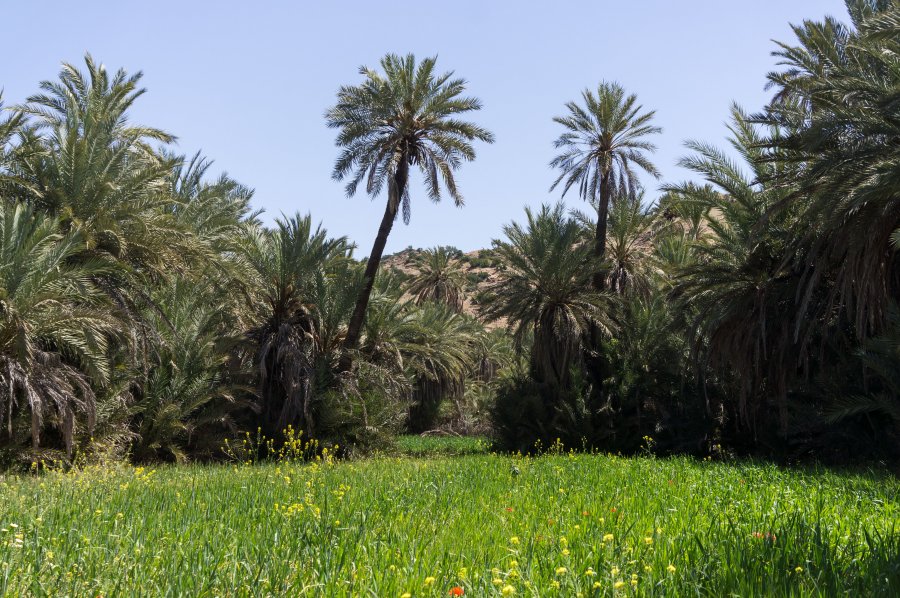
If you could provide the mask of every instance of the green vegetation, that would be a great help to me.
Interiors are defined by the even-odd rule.
[[[266,227],[251,208],[253,191],[224,174],[213,176],[208,158],[172,154],[174,135],[131,120],[142,74],[112,73],[86,55],[84,72],[69,63],[34,96],[0,114],[0,465],[11,472],[0,477],[0,595],[564,595],[900,595],[900,484],[886,473],[900,456],[900,4],[891,0],[847,0],[850,22],[806,21],[794,28],[796,42],[776,45],[781,69],[768,75],[773,99],[755,113],[732,107],[730,153],[695,139],[681,161],[701,182],[663,181],[659,190],[641,188],[636,172],[657,176],[651,141],[663,133],[654,116],[618,83],[605,82],[564,106],[552,189],[579,191],[586,212],[546,204],[505,225],[490,249],[467,255],[450,246],[381,257],[397,216],[410,221],[412,169],[424,176],[427,198],[463,204],[457,172],[493,134],[464,118],[482,108],[462,79],[436,70],[436,60],[388,54],[355,85],[342,86],[326,116],[339,149],[332,175],[352,197],[360,186],[387,202],[371,253],[360,260],[350,239],[333,237],[308,214],[286,215]],[[821,468],[825,464],[882,463],[878,472],[844,474]],[[754,459],[808,466],[786,471]]]
[[[486,455],[416,460],[385,458],[333,464],[330,458],[307,465],[287,462],[255,465],[163,466],[155,470],[123,466],[3,479],[0,490],[0,595],[311,595],[446,596],[457,586],[470,596],[561,596],[764,595],[827,595],[894,596],[900,589],[898,529],[900,522],[900,484],[871,473],[839,474],[821,470],[784,471],[770,465],[699,463],[686,458],[656,459],[562,454],[532,459]]]
[[[435,436],[403,435],[396,438],[396,447],[399,454],[412,457],[429,457],[456,456],[474,454],[481,454],[489,452],[491,442],[486,438],[471,436]]]
[[[265,227],[251,207],[253,191],[224,174],[213,176],[208,158],[173,154],[174,136],[163,129],[134,122],[131,110],[144,94],[140,73],[112,72],[87,55],[83,71],[69,63],[23,104],[2,110],[0,133],[0,462],[15,469],[39,460],[70,464],[75,457],[148,463],[223,459],[222,442],[257,428],[277,445],[289,426],[348,457],[386,448],[400,432],[488,435],[499,449],[527,452],[558,439],[568,447],[635,454],[652,434],[657,454],[766,457],[784,462],[890,460],[900,457],[899,259],[900,221],[897,105],[900,6],[890,0],[847,0],[849,22],[808,20],[794,27],[796,41],[774,46],[780,69],[768,75],[773,99],[755,113],[733,106],[729,154],[701,140],[689,141],[682,163],[700,182],[663,181],[658,191],[641,187],[637,174],[659,175],[652,158],[663,124],[619,83],[605,81],[587,89],[552,120],[560,127],[551,190],[578,192],[588,209],[568,212],[561,204],[538,207],[509,222],[490,248],[467,255],[452,246],[406,251],[382,267],[382,251],[398,216],[408,223],[415,187],[409,185],[411,170],[423,175],[427,198],[464,204],[456,176],[493,134],[468,118],[482,108],[462,77],[438,70],[436,59],[387,54],[377,69],[361,68],[361,81],[341,87],[325,117],[339,147],[332,174],[352,197],[358,189],[387,201],[372,251],[361,260],[351,239],[333,237],[308,214],[286,215]]]

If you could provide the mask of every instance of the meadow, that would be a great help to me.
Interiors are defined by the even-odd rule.
[[[809,469],[783,469],[770,464],[560,453],[529,457],[474,454],[475,440],[463,456],[394,456],[339,462],[327,456],[310,463],[294,461],[146,468],[120,464],[0,478],[0,595],[69,596],[173,595],[208,596],[551,596],[816,595],[897,596],[900,589],[900,481],[877,471],[846,473]],[[420,440],[406,440],[406,449],[424,446]],[[442,442],[427,440],[437,451]]]

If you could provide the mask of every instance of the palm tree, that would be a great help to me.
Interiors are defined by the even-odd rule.
[[[411,310],[412,335],[409,340],[405,358],[407,366],[414,376],[413,398],[409,413],[409,430],[417,434],[432,428],[436,422],[442,403],[447,399],[460,400],[465,392],[465,378],[474,369],[478,336],[481,326],[471,318],[456,312],[444,305],[428,302]]]
[[[506,317],[518,348],[529,333],[533,333],[532,365],[537,381],[565,388],[570,381],[570,369],[581,353],[585,336],[592,327],[608,330],[603,308],[605,297],[592,288],[590,282],[596,267],[596,260],[589,246],[582,242],[582,229],[577,221],[566,216],[563,204],[553,206],[543,205],[537,214],[526,208],[527,225],[523,226],[514,222],[503,228],[508,241],[494,241],[494,251],[501,264],[497,279],[489,288],[488,302],[480,307],[480,313],[490,321]]]
[[[779,129],[766,143],[779,151],[781,159],[797,165],[803,175],[793,182],[782,176],[776,181],[800,187],[770,211],[803,204],[807,223],[798,236],[798,246],[804,247],[805,297],[827,286],[834,303],[846,305],[860,338],[883,326],[888,306],[900,296],[900,260],[891,239],[900,226],[900,203],[897,192],[900,187],[900,121],[897,117],[897,88],[900,83],[900,38],[897,25],[900,20],[900,4],[886,0],[846,0],[852,23],[850,27],[830,18],[822,22],[807,21],[793,28],[799,43],[795,46],[781,44],[775,55],[781,58],[782,71],[769,74],[770,84],[777,88],[777,95],[766,113],[755,118]]]
[[[21,199],[59,218],[64,227],[79,226],[85,236],[87,249],[106,253],[137,268],[155,272],[170,271],[194,254],[193,236],[180,229],[166,209],[171,200],[167,188],[176,159],[157,153],[151,145],[172,143],[176,138],[158,128],[130,124],[129,111],[146,90],[138,87],[142,74],[128,75],[123,69],[112,74],[88,54],[85,58],[87,73],[82,73],[73,65],[64,62],[58,81],[45,81],[40,84],[42,92],[28,98],[28,102],[18,109],[29,119],[12,173],[24,182]]]
[[[249,258],[258,278],[258,297],[251,301],[255,305],[257,325],[249,332],[256,348],[255,360],[260,376],[260,396],[264,431],[271,436],[279,434],[290,424],[311,436],[315,435],[317,387],[323,357],[328,357],[323,343],[321,305],[317,300],[330,275],[344,273],[350,250],[345,238],[330,239],[321,227],[313,228],[310,216],[298,216],[277,221],[277,230],[259,232]]]
[[[114,266],[108,259],[73,260],[84,248],[84,237],[78,229],[62,235],[57,220],[35,213],[24,204],[12,204],[0,200],[0,410],[6,417],[6,433],[10,442],[17,442],[17,428],[24,410],[30,411],[30,436],[34,448],[39,445],[45,420],[60,431],[65,447],[72,453],[77,413],[85,415],[90,429],[94,418],[96,393],[108,381],[111,369],[108,353],[111,338],[126,345],[127,337],[118,333],[122,325],[111,316],[109,300],[93,282],[96,277],[107,274]]]
[[[466,86],[466,80],[453,77],[453,72],[435,75],[436,58],[428,58],[417,64],[413,54],[402,57],[388,53],[381,61],[383,74],[362,66],[360,70],[365,79],[360,85],[340,87],[336,105],[326,112],[328,127],[340,129],[336,144],[343,149],[335,164],[332,176],[337,180],[349,179],[345,189],[348,196],[353,196],[364,179],[366,192],[375,198],[387,184],[387,200],[384,214],[367,262],[364,279],[348,328],[345,344],[347,351],[340,368],[348,370],[352,364],[351,352],[358,344],[375,278],[387,239],[401,206],[404,222],[408,223],[410,214],[409,167],[417,166],[424,176],[428,197],[435,202],[440,201],[442,185],[458,207],[464,203],[454,177],[454,170],[464,161],[474,160],[475,154],[471,141],[493,142],[493,134],[479,126],[457,119],[457,115],[481,109],[481,102],[475,98],[461,96]]]
[[[191,445],[216,450],[215,442],[222,439],[222,434],[234,429],[233,414],[238,408],[248,407],[247,398],[252,397],[248,363],[234,358],[235,354],[244,337],[242,328],[234,326],[230,297],[211,280],[192,280],[181,278],[155,291],[153,299],[157,308],[148,310],[147,321],[157,341],[145,375],[141,379],[139,398],[131,408],[136,436],[132,446],[132,457],[138,460],[172,459],[183,462]]]
[[[600,82],[596,94],[588,89],[582,91],[583,107],[574,102],[567,103],[568,115],[553,118],[566,129],[553,144],[563,151],[551,161],[550,165],[562,171],[551,186],[551,191],[563,183],[563,196],[577,183],[580,196],[595,206],[598,212],[593,253],[602,261],[606,251],[607,219],[611,200],[615,195],[636,194],[639,186],[634,166],[658,178],[659,174],[644,152],[654,152],[657,147],[645,139],[649,135],[661,133],[662,129],[651,124],[655,111],[643,112],[634,94],[626,96],[624,89],[618,83]],[[602,273],[598,272],[594,280],[595,289],[602,290],[604,282]]]
[[[417,271],[410,282],[409,291],[420,305],[428,300],[444,304],[458,313],[462,311],[464,301],[463,292],[466,280],[458,260],[453,259],[452,248],[444,247],[438,247],[431,249],[426,249],[413,260]]]
[[[13,139],[21,130],[24,116],[20,111],[15,111],[7,117],[0,121],[0,194],[6,197],[12,197],[12,191],[18,182],[15,177],[11,175],[10,169],[15,159],[15,146],[13,146]],[[5,113],[2,91],[0,91],[0,113]]]
[[[410,431],[418,433],[432,428],[444,399],[460,400],[465,390],[465,377],[474,370],[477,350],[482,326],[472,318],[457,312],[447,305],[433,301],[427,301],[418,306],[415,302],[402,300],[402,288],[395,274],[382,272],[377,279],[364,328],[364,334],[361,340],[360,355],[365,362],[392,374],[394,380],[401,375],[407,379],[406,385],[398,380],[392,384],[398,398],[405,398],[408,405],[407,427]]]
[[[198,152],[188,160],[185,156],[171,157],[174,166],[169,178],[171,204],[165,210],[173,215],[179,224],[197,236],[198,240],[210,245],[212,252],[234,254],[240,252],[240,240],[246,236],[248,227],[259,226],[259,211],[252,210],[250,203],[254,192],[223,173],[212,181],[206,179],[208,172],[213,163]]]
[[[688,142],[696,155],[682,159],[680,165],[702,175],[708,183],[705,187],[690,183],[665,187],[668,192],[709,214],[705,224],[708,230],[691,244],[694,254],[675,274],[675,295],[681,298],[683,310],[694,320],[690,323],[696,348],[712,364],[741,374],[738,413],[739,420],[754,430],[766,396],[778,400],[783,432],[787,425],[786,396],[788,384],[804,360],[809,341],[795,342],[792,323],[799,278],[786,257],[797,226],[805,224],[798,217],[799,209],[780,211],[776,217],[764,218],[770,209],[794,191],[792,187],[771,183],[775,174],[789,166],[770,159],[769,152],[762,147],[765,131],[755,127],[738,107],[732,109],[731,145],[751,169],[747,172],[723,152],[704,143]]]

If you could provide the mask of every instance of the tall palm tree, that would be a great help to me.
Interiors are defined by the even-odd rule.
[[[563,196],[577,183],[580,196],[597,208],[597,214],[594,254],[602,260],[606,252],[607,219],[611,199],[618,194],[636,194],[639,185],[635,166],[658,178],[660,174],[645,154],[655,152],[656,146],[645,139],[650,135],[661,133],[662,129],[651,124],[656,111],[645,112],[634,94],[628,95],[618,83],[600,82],[595,95],[589,88],[582,92],[583,107],[575,102],[565,104],[569,114],[553,118],[566,129],[553,144],[563,151],[551,161],[550,165],[561,172],[551,187],[551,191],[563,183]],[[595,289],[602,290],[605,279],[599,271],[594,280]]]
[[[35,213],[24,204],[12,204],[0,200],[0,411],[6,418],[6,434],[11,442],[16,442],[20,414],[29,413],[31,442],[37,448],[46,419],[60,432],[66,448],[72,450],[78,412],[85,415],[90,428],[94,417],[96,392],[109,380],[111,367],[108,352],[112,337],[124,345],[128,340],[117,332],[122,326],[110,315],[109,298],[92,282],[115,266],[108,260],[99,259],[72,261],[84,248],[84,237],[78,229],[62,235],[57,220]]]
[[[410,282],[409,291],[420,305],[428,300],[444,304],[458,313],[462,311],[464,299],[463,294],[466,279],[458,260],[453,259],[452,249],[444,246],[425,250],[414,259],[414,265],[417,271]]]
[[[570,379],[570,368],[577,360],[583,348],[583,340],[592,327],[608,331],[604,308],[605,297],[590,285],[595,268],[596,260],[589,246],[582,242],[581,225],[574,219],[567,217],[562,204],[553,206],[543,205],[536,214],[526,207],[526,226],[514,222],[503,228],[508,241],[494,241],[494,250],[502,265],[496,281],[489,287],[488,302],[480,307],[480,313],[490,321],[506,317],[518,347],[533,332],[532,365],[537,381],[566,388]]]
[[[389,53],[381,61],[383,74],[363,66],[360,70],[365,79],[360,85],[340,87],[336,105],[326,112],[328,127],[339,129],[336,145],[343,149],[335,164],[332,176],[337,180],[349,179],[345,188],[347,196],[353,196],[361,182],[365,181],[366,192],[375,198],[387,184],[387,200],[384,214],[366,265],[365,275],[349,325],[346,340],[347,351],[340,367],[348,370],[352,364],[351,352],[358,344],[375,278],[387,239],[401,206],[404,222],[408,223],[410,214],[409,167],[417,167],[423,174],[429,198],[435,202],[440,201],[442,185],[458,207],[464,203],[454,177],[454,170],[464,161],[474,160],[475,154],[471,141],[493,142],[493,135],[484,128],[458,119],[457,115],[481,109],[481,103],[477,98],[461,96],[466,86],[465,79],[453,78],[453,72],[435,74],[436,58],[427,58],[417,64],[413,54],[402,57]]]

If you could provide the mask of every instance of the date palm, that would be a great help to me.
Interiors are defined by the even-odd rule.
[[[799,188],[771,211],[803,205],[805,225],[798,232],[798,245],[806,248],[804,297],[828,286],[834,303],[846,305],[860,337],[883,326],[889,304],[900,296],[900,262],[892,238],[900,226],[900,127],[897,96],[900,74],[900,4],[887,0],[846,0],[852,23],[848,26],[830,18],[821,22],[809,21],[794,27],[798,45],[781,44],[777,54],[783,69],[770,75],[770,84],[778,89],[775,101],[760,121],[780,127],[779,134],[767,140],[768,145],[778,150],[784,159],[802,166],[801,176],[796,181],[778,181],[799,184]]]
[[[428,300],[444,304],[458,313],[462,311],[464,299],[463,295],[466,279],[458,260],[454,260],[451,249],[446,247],[438,247],[431,249],[427,249],[415,257],[414,264],[417,271],[410,284],[409,291],[420,305]]]
[[[183,278],[155,291],[153,299],[157,308],[148,310],[147,322],[154,332],[155,346],[145,374],[141,379],[139,397],[131,409],[136,437],[131,448],[132,458],[139,461],[159,459],[185,461],[189,447],[217,450],[216,441],[221,441],[223,434],[234,429],[233,415],[238,409],[247,407],[246,398],[252,396],[250,385],[250,364],[234,359],[235,353],[245,338],[241,330],[235,326],[231,306],[233,299],[210,280],[190,280]]]
[[[23,204],[13,204],[0,200],[0,413],[4,413],[6,437],[10,442],[19,443],[19,423],[30,422],[30,436],[33,446],[37,447],[46,424],[58,429],[68,450],[72,450],[78,415],[86,416],[89,428],[95,412],[96,394],[109,379],[111,368],[108,352],[112,337],[124,344],[128,340],[117,333],[122,324],[112,317],[108,297],[97,288],[93,281],[114,267],[108,259],[73,260],[84,248],[84,238],[78,229],[62,235],[57,220],[35,213]]]
[[[122,70],[112,73],[90,56],[85,56],[86,73],[64,62],[58,80],[40,83],[42,92],[31,96],[20,110],[28,119],[27,130],[18,149],[21,159],[16,161],[14,173],[27,184],[27,193],[22,199],[42,210],[59,217],[63,227],[78,226],[83,231],[88,249],[103,252],[142,270],[169,271],[191,253],[190,239],[167,212],[169,176],[177,161],[154,150],[153,144],[168,144],[176,138],[160,129],[130,123],[129,111],[146,90],[139,87],[141,72],[131,75]]]
[[[259,398],[262,403],[263,429],[271,436],[280,434],[289,424],[312,436],[316,431],[316,378],[322,358],[327,359],[323,331],[322,305],[319,290],[326,285],[330,275],[343,270],[341,266],[347,261],[350,249],[345,238],[331,239],[321,227],[314,228],[310,216],[298,216],[278,221],[275,231],[260,231],[249,256],[258,281],[258,297],[253,299],[257,324],[249,333],[256,348],[255,362],[260,376]]]
[[[587,88],[582,93],[583,106],[573,101],[566,104],[568,114],[552,119],[566,129],[553,144],[562,151],[549,164],[561,171],[551,187],[551,191],[561,184],[563,197],[576,184],[580,196],[597,208],[597,214],[594,253],[602,262],[607,248],[607,221],[611,199],[617,195],[636,194],[639,186],[635,166],[658,178],[659,173],[646,154],[656,151],[656,146],[647,140],[648,136],[661,133],[662,129],[651,124],[656,111],[645,112],[634,94],[628,95],[618,83],[601,82],[595,93]],[[605,283],[603,274],[599,271],[594,278],[595,289],[602,290]]]
[[[766,131],[754,126],[737,106],[732,106],[731,146],[745,161],[749,170],[720,150],[702,142],[687,142],[696,155],[681,159],[680,165],[702,176],[709,183],[703,186],[687,183],[665,187],[667,191],[708,216],[706,222],[708,232],[691,243],[694,256],[677,270],[675,291],[690,322],[695,344],[707,363],[741,373],[742,386],[736,411],[741,422],[755,430],[768,399],[774,398],[781,413],[782,429],[787,425],[786,396],[788,382],[796,374],[808,346],[795,342],[792,325],[792,311],[798,287],[798,277],[785,256],[798,222],[798,210],[783,210],[775,217],[764,219],[765,213],[795,190],[790,186],[771,184],[774,175],[788,166],[769,158],[769,152],[762,147]]]
[[[434,301],[425,301],[420,305],[413,301],[403,301],[402,285],[394,272],[381,272],[378,276],[367,316],[359,353],[366,362],[393,374],[393,378],[404,377],[405,384],[393,384],[397,398],[408,399],[407,429],[417,433],[432,429],[445,399],[461,400],[465,387],[465,377],[474,369],[480,335],[482,328],[473,318],[457,312],[445,304]]]
[[[467,87],[465,79],[454,78],[453,71],[440,74],[435,73],[436,58],[427,58],[418,63],[412,54],[402,57],[389,53],[381,61],[382,73],[366,67],[359,69],[365,80],[359,85],[341,87],[337,95],[337,104],[326,112],[327,126],[340,130],[335,144],[343,149],[334,165],[333,178],[340,181],[348,179],[345,189],[348,196],[354,196],[360,183],[364,182],[366,192],[374,198],[387,186],[386,208],[366,265],[364,281],[349,324],[341,369],[349,369],[352,364],[351,352],[358,344],[375,278],[386,242],[400,209],[407,224],[410,214],[409,174],[411,168],[418,168],[423,175],[428,198],[435,202],[441,201],[443,187],[458,207],[464,204],[453,173],[465,161],[475,160],[475,152],[471,141],[493,142],[493,135],[484,128],[459,119],[458,115],[481,109],[481,103],[477,98],[461,96]]]
[[[652,247],[655,236],[661,227],[658,210],[645,208],[643,204],[643,193],[636,195],[620,195],[612,199],[608,216],[608,225],[606,249],[607,265],[605,272],[604,288],[615,294],[621,295],[634,292],[646,296],[651,290],[657,270],[652,258]],[[574,214],[584,228],[588,236],[592,235],[593,224],[588,215],[579,211]]]
[[[518,348],[529,334],[533,334],[532,367],[538,381],[565,388],[570,380],[570,367],[576,363],[583,350],[583,341],[591,329],[608,330],[604,309],[605,297],[590,286],[590,281],[595,271],[595,258],[589,246],[582,242],[582,228],[575,219],[567,217],[561,203],[552,207],[545,204],[536,214],[526,207],[526,225],[513,222],[503,228],[507,241],[494,241],[494,250],[501,264],[497,280],[488,288],[488,300],[479,310],[488,321],[506,318]]]
[[[0,117],[0,193],[7,197],[13,197],[12,191],[22,183],[10,172],[16,157],[16,148],[13,142],[14,137],[22,130],[24,115],[19,111],[13,111],[9,116]],[[2,90],[0,90],[0,115],[7,112],[4,106]]]

